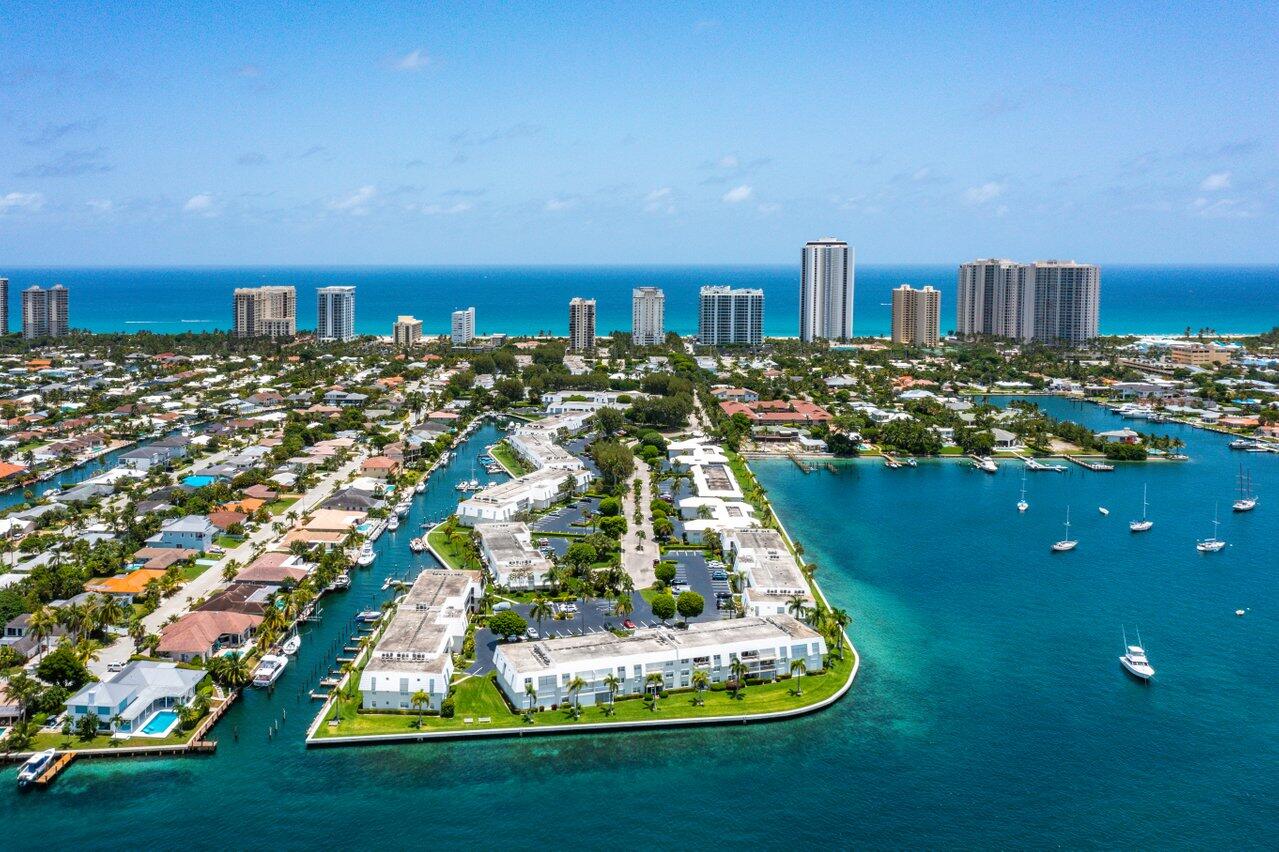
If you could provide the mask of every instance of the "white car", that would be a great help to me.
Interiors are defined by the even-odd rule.
[[[116,661],[108,664],[107,671],[114,673],[123,671],[125,667],[125,662]]]

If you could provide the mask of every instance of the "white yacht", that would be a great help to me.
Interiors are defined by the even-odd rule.
[[[1250,474],[1244,470],[1241,465],[1239,476],[1239,497],[1232,505],[1233,512],[1246,512],[1251,511],[1256,507],[1257,501],[1256,495],[1252,493],[1251,486]]]
[[[973,456],[973,466],[982,471],[988,473],[993,474],[997,472],[998,466],[994,459],[988,456]]]
[[[409,545],[411,552],[416,553],[423,552],[426,548],[423,538],[419,537],[415,537],[410,540]]]
[[[1098,509],[1099,513],[1104,516],[1109,516],[1109,509],[1103,506],[1099,506]]]
[[[56,755],[56,749],[48,749],[31,755],[21,767],[17,776],[17,780],[20,787],[25,787],[34,782],[40,777],[52,762]]]
[[[421,494],[425,492],[426,488],[426,480],[424,476],[423,478],[418,481],[415,486],[414,489],[415,494]]]
[[[1030,507],[1026,499],[1026,488],[1025,484],[1026,480],[1025,468],[1023,468],[1022,475],[1022,480],[1020,498],[1016,505],[1019,512],[1025,512]]]
[[[349,573],[344,571],[337,576],[333,581],[331,585],[334,590],[348,590],[351,584],[351,579]]]
[[[1153,522],[1147,518],[1147,487],[1143,485],[1143,499],[1142,503],[1143,507],[1142,516],[1140,520],[1136,520],[1130,521],[1129,526],[1131,532],[1144,532],[1150,530],[1153,526]]]
[[[301,643],[300,635],[295,633],[284,642],[282,649],[283,653],[288,656],[293,656],[297,654],[300,649]]]
[[[275,683],[281,675],[288,662],[287,656],[269,654],[263,656],[253,675],[253,685],[257,687],[268,687]]]
[[[1226,545],[1226,542],[1217,537],[1217,532],[1219,525],[1216,511],[1214,508],[1214,518],[1213,523],[1214,535],[1210,538],[1197,541],[1196,549],[1200,552],[1208,553],[1221,551]]]
[[[387,529],[391,531],[397,531],[400,525],[398,516],[394,514],[389,516],[387,524]]]
[[[356,556],[356,564],[362,567],[368,567],[375,561],[376,554],[371,544],[365,542],[361,547]]]
[[[395,516],[403,517],[407,514],[411,507],[411,503],[408,499],[398,502],[395,506]]]
[[[1051,550],[1055,552],[1064,552],[1074,550],[1079,542],[1070,538],[1070,511],[1068,506],[1067,510],[1065,523],[1066,531],[1066,537],[1056,542],[1051,545]]]
[[[1124,636],[1125,653],[1119,659],[1124,669],[1132,675],[1144,682],[1148,681],[1154,676],[1155,671],[1149,662],[1141,643],[1140,635],[1138,631],[1138,645],[1127,645],[1126,630]]]

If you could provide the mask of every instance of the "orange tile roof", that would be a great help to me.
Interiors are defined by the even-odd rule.
[[[165,571],[148,569],[139,569],[130,573],[87,583],[84,588],[88,591],[110,594],[128,594],[135,595],[143,593],[148,582],[164,576]]]

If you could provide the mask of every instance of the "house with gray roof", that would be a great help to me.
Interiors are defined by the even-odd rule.
[[[133,734],[142,730],[159,711],[187,705],[195,699],[197,685],[207,676],[205,671],[179,668],[176,663],[162,663],[151,661],[134,661],[126,666],[118,675],[109,681],[89,683],[66,701],[66,709],[74,725],[87,716],[96,715],[101,732]]]

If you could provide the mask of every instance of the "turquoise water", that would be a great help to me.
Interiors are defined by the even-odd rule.
[[[532,334],[545,330],[563,335],[567,330],[567,303],[574,295],[597,298],[599,333],[631,329],[631,288],[643,285],[662,287],[666,294],[665,313],[667,330],[693,334],[697,327],[698,288],[711,283],[763,288],[766,298],[764,325],[768,335],[793,336],[798,333],[799,246],[792,260],[773,266],[425,267],[66,268],[25,268],[0,270],[10,278],[11,316],[18,317],[16,292],[32,284],[64,283],[70,289],[70,325],[94,331],[196,332],[230,327],[232,290],[239,285],[290,284],[298,287],[298,327],[315,328],[316,287],[346,283],[357,286],[355,321],[358,333],[389,335],[396,315],[411,314],[423,320],[427,334],[448,333],[451,310],[471,305],[477,307],[477,329],[484,333]],[[1103,333],[1181,332],[1186,326],[1215,328],[1218,332],[1259,332],[1279,324],[1279,266],[1110,266],[1103,261],[1100,327]],[[942,291],[942,332],[954,326],[957,265],[861,265],[856,270],[854,329],[860,336],[889,334],[891,289],[903,283],[934,286]]]
[[[216,478],[212,476],[202,475],[192,475],[184,478],[182,483],[193,488],[199,488],[207,486],[215,482]]]
[[[143,734],[158,736],[166,734],[178,719],[179,717],[178,713],[168,710],[163,710],[154,714],[141,730]]]
[[[1222,534],[1233,546],[1209,558],[1194,552],[1194,538],[1209,534],[1213,499],[1230,500],[1237,462],[1218,435],[1162,425],[1186,439],[1193,462],[1030,476],[1027,515],[1016,514],[1019,474],[1011,464],[992,477],[944,461],[896,472],[870,462],[805,476],[787,461],[756,466],[785,521],[808,548],[829,598],[855,615],[851,633],[865,659],[852,694],[823,713],[774,725],[307,752],[300,739],[316,708],[303,694],[354,613],[382,601],[381,580],[429,563],[405,547],[423,520],[440,518],[458,499],[453,487],[497,431],[486,427],[433,481],[397,534],[383,534],[373,568],[355,572],[351,591],[325,599],[325,621],[304,630],[302,650],[272,694],[252,690],[215,729],[219,750],[207,759],[78,762],[48,790],[18,795],[11,767],[0,773],[0,825],[5,849],[46,848],[53,829],[60,845],[309,848],[319,845],[419,847],[425,834],[440,848],[634,847],[640,845],[794,847],[1275,846],[1279,841],[1279,626],[1273,547],[1279,528],[1279,457],[1247,456],[1263,503],[1250,517],[1223,516]],[[1123,624],[1140,628],[1159,674],[1147,688],[1123,676],[1117,662]],[[1125,530],[1149,481],[1155,530],[1139,538]],[[1052,558],[1067,502],[1074,506],[1079,551]],[[1106,412],[1047,401],[1096,425],[1112,421]],[[287,712],[280,734],[268,740],[267,727]]]

